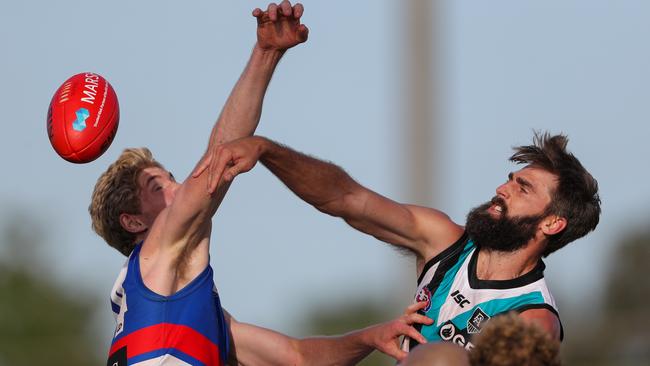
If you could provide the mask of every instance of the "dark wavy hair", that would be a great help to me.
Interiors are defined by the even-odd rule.
[[[557,188],[551,194],[551,202],[547,208],[546,213],[564,217],[567,221],[567,227],[559,233],[548,237],[548,243],[543,255],[545,257],[575,240],[584,236],[595,229],[598,223],[601,210],[598,192],[598,183],[574,155],[566,150],[568,138],[562,134],[551,136],[548,132],[542,133],[535,131],[533,145],[514,147],[515,153],[509,158],[512,162],[537,166],[557,176],[558,180]]]

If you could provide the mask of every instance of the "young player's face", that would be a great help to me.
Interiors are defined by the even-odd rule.
[[[140,192],[141,214],[148,226],[150,226],[163,209],[169,206],[175,197],[175,193],[180,185],[175,179],[173,175],[165,169],[157,167],[150,167],[143,170],[138,177],[138,184],[140,188]]]

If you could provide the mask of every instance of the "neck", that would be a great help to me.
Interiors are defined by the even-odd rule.
[[[482,249],[478,252],[477,271],[477,277],[481,280],[510,280],[521,276],[533,270],[541,257],[535,246],[530,243],[523,248],[512,252],[506,252],[494,250]]]

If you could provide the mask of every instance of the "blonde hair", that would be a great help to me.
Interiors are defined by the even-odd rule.
[[[534,366],[557,366],[561,365],[559,354],[560,345],[558,341],[552,338],[549,334],[536,324],[526,322],[514,313],[511,313],[496,317],[487,322],[484,329],[474,337],[473,342],[475,346],[469,353],[470,365],[513,366],[521,365]]]
[[[135,246],[136,234],[127,231],[120,225],[120,217],[121,213],[134,214],[139,214],[141,210],[139,197],[140,189],[137,180],[140,173],[143,169],[150,167],[163,167],[153,157],[151,151],[146,148],[132,148],[124,150],[120,156],[98,179],[93,192],[89,211],[92,221],[92,229],[111,246],[126,256],[128,256]]]

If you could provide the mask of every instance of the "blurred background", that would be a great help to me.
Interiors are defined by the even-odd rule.
[[[462,224],[469,209],[489,199],[514,167],[507,160],[513,146],[530,143],[534,129],[569,134],[570,148],[599,181],[604,209],[598,230],[547,258],[547,279],[559,305],[566,334],[561,354],[568,365],[647,365],[650,360],[650,319],[644,311],[650,298],[647,264],[650,260],[649,118],[650,74],[650,2],[641,0],[451,1],[305,1],[304,23],[311,29],[309,42],[286,53],[271,84],[258,133],[344,167],[357,181],[395,200],[437,207]],[[0,109],[4,115],[0,137],[2,172],[0,183],[0,366],[104,364],[114,326],[107,295],[125,258],[92,232],[87,208],[97,176],[127,147],[146,146],[178,177],[187,176],[204,150],[213,123],[246,62],[255,40],[255,22],[250,10],[268,5],[257,1],[137,1],[26,0],[0,2]],[[398,316],[412,299],[416,279],[413,259],[302,203],[260,165],[237,179],[215,218],[211,261],[224,306],[239,320],[275,329],[297,337],[344,332]],[[59,158],[50,147],[45,128],[46,108],[56,88],[71,75],[86,71],[98,72],[112,83],[120,100],[121,122],[115,141],[105,155],[88,165],[73,165]],[[363,365],[391,365],[391,360],[375,354]]]

